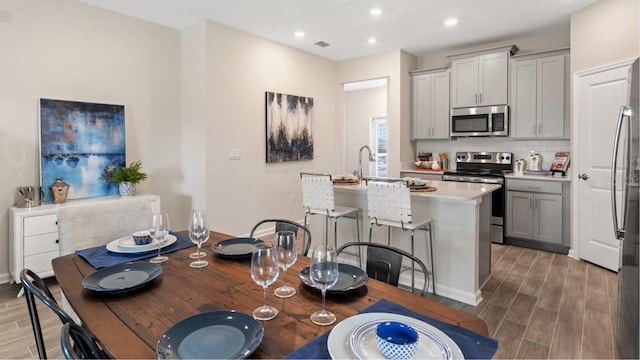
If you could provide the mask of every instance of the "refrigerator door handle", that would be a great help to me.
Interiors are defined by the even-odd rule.
[[[621,132],[624,118],[629,112],[629,108],[626,106],[621,106],[620,113],[618,118],[614,143],[612,159],[611,178],[611,193],[612,213],[614,229],[614,235],[617,240],[622,240],[624,236],[624,223],[621,228],[619,225],[617,210],[616,191],[616,184],[617,162]]]

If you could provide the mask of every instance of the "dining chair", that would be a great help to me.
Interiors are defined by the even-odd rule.
[[[337,237],[337,222],[339,218],[346,218],[355,219],[356,223],[356,239],[360,242],[360,209],[358,208],[335,205],[332,175],[328,174],[319,174],[300,172],[302,187],[302,200],[305,211],[304,226],[307,226],[307,220],[310,215],[321,215],[325,216],[325,245],[328,245],[329,233],[329,221],[333,221],[334,242],[334,246],[338,248]]]
[[[399,178],[365,178],[366,185],[368,216],[370,222],[369,233],[369,242],[372,243],[373,231],[374,227],[387,226],[387,245],[391,245],[391,228],[396,228],[410,232],[411,251],[410,254],[415,257],[415,247],[414,236],[416,230],[423,230],[427,232],[429,236],[428,244],[426,244],[427,252],[427,256],[430,260],[430,274],[432,278],[432,290],[435,295],[435,270],[433,254],[433,231],[432,220],[428,218],[421,218],[413,216],[412,212],[410,188],[407,180]],[[414,264],[412,261],[412,288],[414,285],[414,276],[415,271]]]
[[[62,207],[58,209],[58,225],[60,248],[60,255],[66,255],[80,249],[101,245],[105,245],[111,241],[130,235],[137,231],[148,230],[152,212],[151,204],[148,198],[134,196],[120,199],[116,201],[107,201],[100,203],[75,204],[71,206]]]
[[[279,231],[293,231],[296,235],[297,240],[300,235],[300,229],[302,232],[302,240],[300,249],[300,253],[304,256],[307,256],[311,243],[311,233],[308,228],[293,221],[284,219],[265,219],[258,222],[252,229],[249,236],[249,237],[254,239],[255,235],[263,236],[277,233]]]
[[[422,297],[426,296],[429,285],[429,279],[427,267],[421,260],[409,253],[401,249],[382,244],[370,242],[351,242],[343,245],[337,251],[338,258],[348,248],[356,247],[359,249],[366,248],[366,272],[368,277],[381,281],[394,286],[402,288],[399,283],[401,272],[408,270],[412,270],[412,282],[410,290],[412,293],[416,293],[415,280],[415,268],[403,267],[403,260],[410,261],[418,265],[420,270],[424,276],[422,289],[419,292]]]
[[[45,359],[47,358],[44,340],[37,307],[36,298],[38,299],[56,314],[63,324],[70,323],[74,323],[72,317],[59,306],[50,290],[44,281],[35,273],[29,269],[23,269],[20,274],[20,278],[22,286],[25,292],[25,298],[27,305],[35,339],[38,352],[40,359]]]
[[[65,323],[61,330],[61,346],[63,355],[67,359],[106,359],[110,358],[102,349],[98,342],[84,327],[74,323]]]

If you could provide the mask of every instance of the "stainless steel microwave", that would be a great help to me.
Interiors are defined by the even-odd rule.
[[[509,108],[506,104],[499,106],[493,106],[469,108],[457,108],[451,110],[451,136],[458,137],[487,136],[509,136]]]

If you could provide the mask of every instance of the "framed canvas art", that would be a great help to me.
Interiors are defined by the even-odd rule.
[[[314,103],[313,98],[270,92],[266,92],[266,163],[306,160],[312,160],[314,148],[312,132],[312,113]]]
[[[126,147],[124,106],[48,99],[40,99],[40,169],[41,185],[44,192],[44,202],[51,202],[53,198],[49,188],[59,177],[69,185],[67,199],[72,199],[114,195],[118,195],[118,184],[108,182],[112,172],[126,164]]]

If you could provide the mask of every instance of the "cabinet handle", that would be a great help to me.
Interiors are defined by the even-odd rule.
[[[539,123],[538,126],[538,134],[540,135],[542,132],[542,123]]]
[[[533,135],[537,135],[536,134],[537,127],[535,123],[533,125],[532,132],[533,130]]]
[[[530,210],[533,210],[533,199],[530,199]]]
[[[535,201],[535,205],[534,209],[536,210],[539,209],[539,199],[536,198]]]
[[[482,96],[483,94],[481,93],[478,95],[479,99],[478,104],[482,104],[483,100],[483,96]]]

